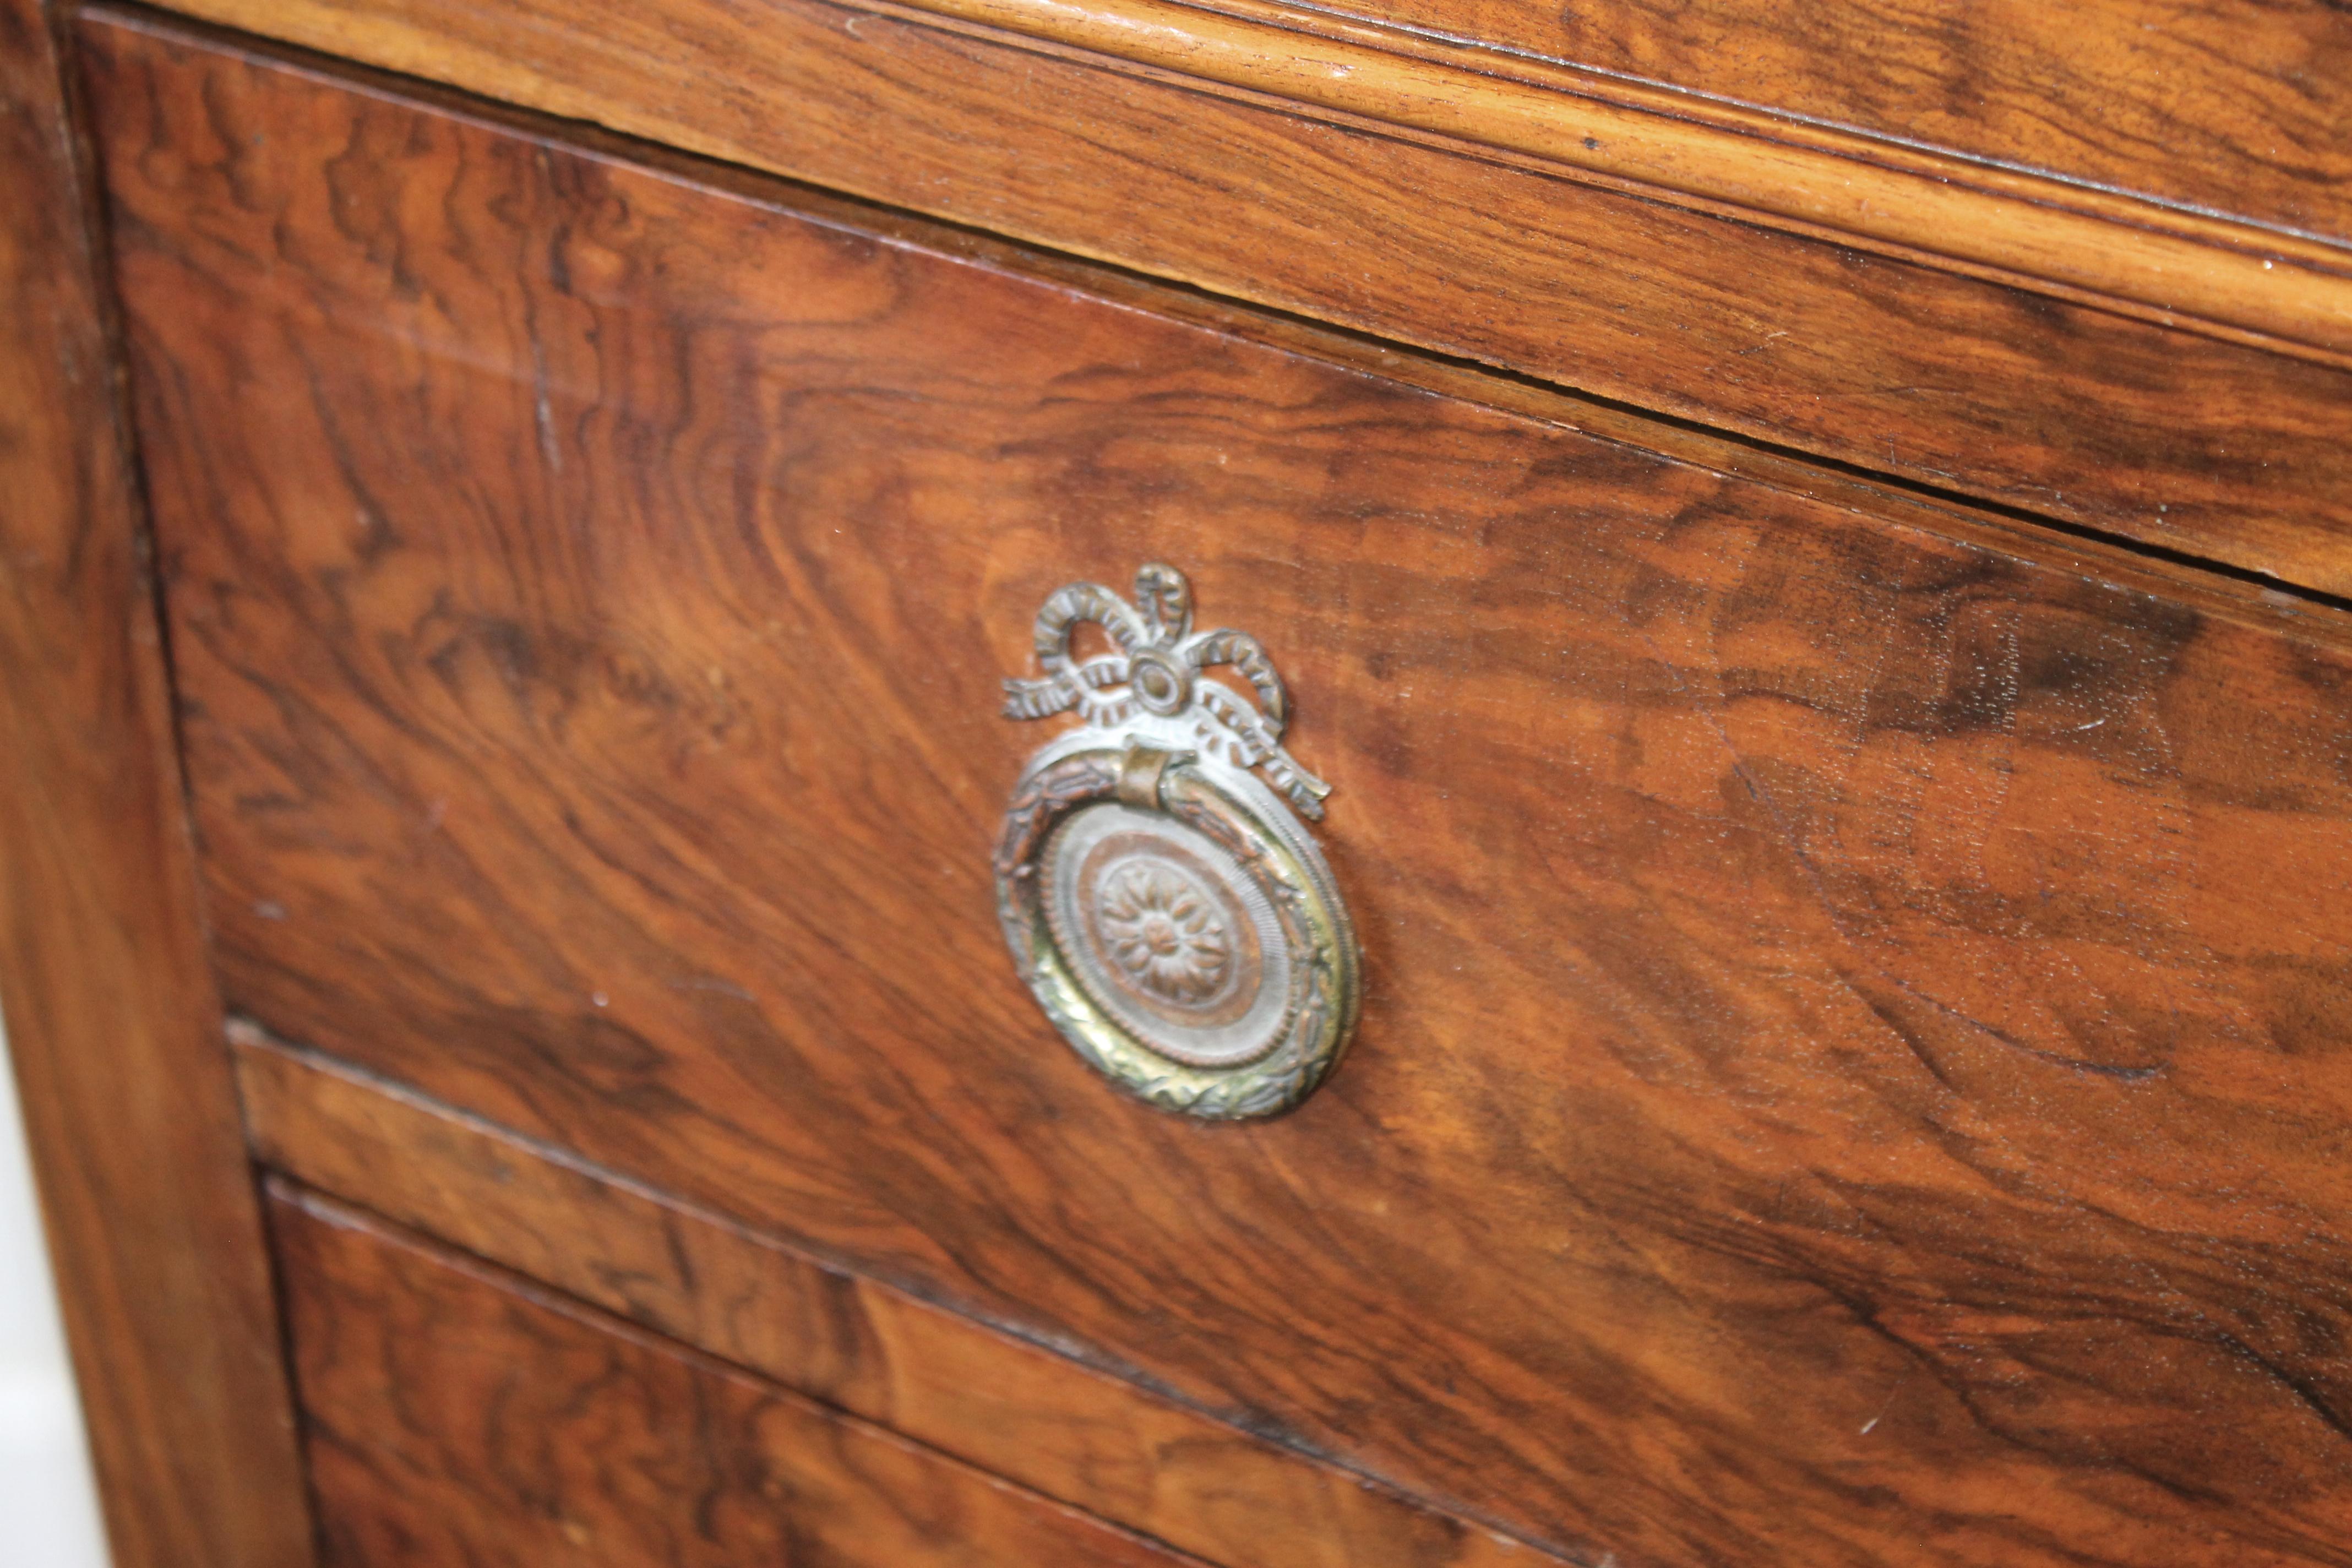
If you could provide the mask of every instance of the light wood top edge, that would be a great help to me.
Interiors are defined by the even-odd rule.
[[[2352,249],[2270,228],[1781,121],[1773,135],[1716,105],[1692,100],[1670,113],[1663,89],[1619,91],[1617,83],[1497,54],[1473,69],[1460,57],[1490,54],[1361,24],[1318,27],[1321,17],[1234,0],[1280,22],[1167,0],[834,0],[845,7],[976,25],[1202,81],[1263,94],[1300,109],[1346,115],[1535,159],[1570,177],[1592,177],[1731,209],[1767,224],[2000,273],[2005,279],[2109,301],[2191,330],[2206,325],[2336,357],[2352,351]]]
[[[1733,133],[1797,146],[1943,182],[1955,182],[2042,205],[2065,207],[2130,226],[2160,226],[2208,243],[2294,258],[2322,270],[2352,271],[2352,239],[2232,215],[2218,208],[2135,193],[2127,188],[1916,141],[1888,136],[1505,47],[1401,25],[1389,25],[1278,0],[1172,0],[1189,8],[1445,64],[1471,72],[1614,103]]]
[[[1696,99],[1515,56],[1292,10],[1269,0],[1220,0],[1218,12],[1172,0],[823,0],[836,7],[1033,46],[1307,115],[1494,156],[1545,173],[2119,312],[2164,326],[2343,367],[2352,366],[2352,247],[1895,144]],[[410,24],[390,6],[373,17],[374,41],[403,40],[392,56],[362,50],[373,67],[454,81],[446,56],[463,46]],[[157,0],[170,12],[341,53],[345,24],[289,36],[244,0]],[[595,108],[549,79],[541,110],[595,120]],[[725,158],[734,152],[673,124],[661,132],[688,151]],[[499,56],[500,71],[535,77],[529,61]],[[1242,6],[1259,7],[1280,22],[1229,15]]]

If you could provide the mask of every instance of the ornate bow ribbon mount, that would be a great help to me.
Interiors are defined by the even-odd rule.
[[[1117,731],[1147,716],[1178,721],[1199,751],[1244,769],[1258,767],[1305,816],[1319,820],[1330,787],[1299,767],[1279,744],[1288,718],[1286,691],[1269,658],[1254,637],[1226,629],[1193,632],[1191,586],[1181,572],[1152,563],[1139,572],[1133,606],[1098,584],[1072,583],[1048,596],[1035,621],[1034,650],[1044,679],[1007,678],[1005,716],[1028,721],[1075,710],[1088,726]],[[1090,623],[1102,627],[1117,651],[1079,663],[1073,660],[1071,642],[1078,626]],[[1201,678],[1212,666],[1231,666],[1255,689],[1262,712],[1224,686]]]
[[[1193,631],[1191,584],[1176,569],[1154,563],[1140,569],[1133,605],[1097,584],[1072,584],[1051,595],[1035,619],[1037,675],[1006,679],[1006,716],[1025,721],[1074,712],[1082,722],[1032,755],[1009,803],[995,864],[1001,917],[1018,967],[1050,1019],[1081,1056],[1131,1092],[1161,1108],[1218,1120],[1270,1115],[1294,1107],[1326,1077],[1344,1048],[1357,1015],[1359,958],[1351,925],[1324,858],[1291,807],[1319,819],[1329,789],[1283,750],[1289,700],[1271,660],[1255,638],[1234,630]],[[1099,626],[1112,651],[1081,661],[1072,648],[1077,627]],[[1204,672],[1221,665],[1243,677],[1256,704]]]

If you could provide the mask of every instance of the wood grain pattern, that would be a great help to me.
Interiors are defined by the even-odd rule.
[[[1388,22],[1426,27],[1898,138],[1948,148],[2214,211],[2247,214],[2281,226],[2352,239],[2352,13],[2333,0],[2113,0],[2053,5],[2032,0],[1839,0],[1765,7],[1735,0],[1575,0],[1532,6],[1511,0],[1353,0],[1337,9]]]
[[[1598,73],[1265,0],[1223,0],[1212,9],[1173,0],[854,0],[857,10],[1035,40],[1210,89],[1231,89],[1312,115],[1330,114],[1379,130],[1516,155],[1553,174],[1600,178],[1613,187],[1915,260],[2342,364],[2352,359],[2352,250],[2339,244],[1979,162]]]
[[[321,1515],[322,1568],[1028,1568],[1050,1563],[1110,1568],[1175,1568],[1194,1562],[1013,1488],[877,1429],[379,1227],[356,1212],[298,1192],[278,1190],[270,1215],[284,1273],[307,1444]]]
[[[1531,1568],[1558,1559],[1431,1511],[1070,1360],[743,1230],[740,1226],[307,1054],[285,1049],[247,1025],[238,1030],[239,1079],[257,1151],[275,1167],[617,1315],[1078,1508],[1233,1568]]]
[[[687,0],[626,12],[557,0],[184,0],[181,8],[277,37],[1432,348],[1887,473],[2344,594],[2352,585],[2352,384],[2346,374],[1976,279],[1566,180],[1499,152],[1248,94],[1213,96],[1203,79],[1131,69],[1025,39],[808,0],[745,6]]]
[[[899,1285],[1122,1362],[1192,1402],[1570,1552],[1652,1564],[2344,1564],[2352,1510],[2352,1247],[2347,1247],[2352,661],[2340,616],[2280,630],[1268,347],[844,220],[112,27],[93,39],[218,952],[233,1001],[276,1031]],[[1297,693],[1295,754],[1338,786],[1323,839],[1365,938],[1368,1007],[1350,1063],[1294,1118],[1205,1129],[1127,1103],[1055,1040],[1012,975],[991,912],[987,847],[1031,733],[994,716],[1045,594],[1156,556],[1191,571],[1202,613],[1262,637]]]
[[[114,1560],[120,1568],[289,1568],[310,1562],[306,1518],[261,1235],[197,922],[197,905],[139,506],[125,454],[86,212],[49,17],[37,0],[0,0],[0,996]]]
[[[1306,112],[1344,115],[1391,132],[1421,132],[1534,160],[1537,167],[1570,177],[1595,174],[1659,200],[1696,198],[1702,207],[1911,259],[1962,264],[1976,275],[2294,352],[2313,350],[2340,367],[2352,358],[2352,249],[2137,201],[1774,121],[1726,115],[1686,95],[1643,98],[1605,77],[1564,73],[1388,29],[1339,26],[1271,0],[1227,0],[1216,14],[1176,0],[908,0],[883,12],[964,21],[1190,79],[1243,89]]]
[[[1215,16],[1176,0],[1091,0],[1081,9],[1060,0],[908,0],[909,9],[975,22],[1407,132],[1422,132],[1526,157],[1567,177],[1598,174],[1641,194],[1929,265],[1954,265],[1976,276],[2290,353],[2312,352],[2341,367],[2352,344],[2352,249],[2147,202],[1829,132],[1789,120],[1728,113],[1693,95],[1643,95],[1605,75],[1547,71],[1535,63],[1388,29],[1333,25],[1274,0],[1227,0]]]

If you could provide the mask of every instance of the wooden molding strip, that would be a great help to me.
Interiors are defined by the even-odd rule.
[[[2147,311],[2042,281],[2032,294],[1962,263],[1883,259],[1786,220],[1769,226],[1691,196],[1666,203],[1544,161],[1283,100],[879,0],[679,0],[624,11],[549,0],[172,0],[245,36],[208,42],[409,101],[431,83],[473,96],[438,102],[446,111],[499,121],[504,104],[570,123],[517,122],[525,133],[574,144],[592,125],[636,140],[605,153],[638,164],[678,150],[1076,255],[1785,447],[2332,594],[2352,592],[2343,542],[2352,525],[2352,407],[2342,379],[2352,354],[2247,342],[2240,329],[2169,330]],[[85,47],[111,28],[186,38],[154,14],[93,5],[83,12]],[[701,163],[680,177],[729,184],[733,176]],[[405,79],[374,79],[352,60]]]
[[[2113,303],[2170,325],[2207,328],[2336,357],[2352,353],[2352,251],[2301,236],[1745,111],[1465,46],[1442,45],[1392,29],[1332,22],[1249,0],[1225,0],[1225,13],[1160,0],[844,0],[882,13],[913,12],[977,25],[1176,75],[1537,160],[1571,176],[1591,176],[1913,258],[1940,258],[2004,281]]]
[[[623,1318],[1068,1504],[1231,1568],[1542,1568],[1560,1561],[1548,1552],[1423,1506],[1340,1468],[1318,1462],[1036,1344],[829,1264],[740,1226],[236,1022],[229,1026],[252,1139],[262,1160],[283,1173]]]

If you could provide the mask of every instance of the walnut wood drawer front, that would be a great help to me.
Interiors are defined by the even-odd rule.
[[[1177,1568],[1192,1560],[1160,1550],[778,1390],[538,1294],[316,1197],[281,1191],[271,1213],[326,1568],[542,1568],[550,1563],[621,1568],[1019,1568],[1060,1563],[1113,1568]]]
[[[715,174],[672,173],[149,31],[92,29],[105,170],[221,985],[260,1026],[533,1141],[1015,1331],[1552,1550],[1645,1565],[2352,1563],[2347,889],[2352,879],[2352,656],[2339,621],[2182,586],[1851,488],[1835,503],[1412,384],[1402,363],[968,241]],[[1366,1004],[1354,1053],[1295,1115],[1234,1126],[1165,1116],[1117,1093],[1059,1041],[1013,973],[992,907],[991,845],[1034,729],[998,715],[1040,601],[1074,576],[1118,583],[1154,558],[1190,572],[1204,616],[1256,633],[1292,682],[1295,754],[1336,786],[1319,836],[1362,936]]]
[[[1365,47],[1335,39],[1361,27],[1280,0],[655,0],[625,8],[564,0],[171,0],[214,21],[1250,300],[2343,596],[2352,584],[2352,250],[2340,244],[1823,128],[1820,120],[1863,121],[1819,79],[1775,115],[1473,50],[1391,28]],[[2345,150],[2314,145],[2340,91],[2323,36],[2347,32],[2330,0],[2289,0],[2215,22],[2256,58],[2301,28],[2315,36],[2305,98],[2229,67],[2192,76],[2171,68],[2203,26],[2185,26],[2153,79],[2104,92],[2100,56],[2076,58],[2095,110],[2053,126],[2041,68],[2030,65],[2032,130],[2055,130],[2053,166],[2129,190],[2149,184],[2074,160],[2073,128],[2154,153],[2144,168],[2280,197],[2322,231],[2332,219],[2242,175],[2266,164],[2303,193],[2339,186]],[[2028,23],[1996,6],[1887,47],[1825,49],[1811,61],[1830,79],[1905,59],[1896,102],[1975,103],[1931,87],[1948,50],[2000,70],[2061,28],[2154,42],[2131,17],[2147,0],[2098,0]],[[2190,153],[2186,134],[2136,139],[2115,116],[2147,122],[2147,89],[2203,82],[2245,117],[2186,116],[2243,142],[2219,164]],[[1706,46],[1709,76],[1656,73],[1717,92],[1742,58],[1770,68],[1780,28],[1835,29],[1866,1],[1748,14],[1738,34],[1759,53]],[[1583,26],[1641,45],[1650,32],[1622,4],[1577,6]],[[1472,0],[1382,0],[1382,12],[1411,23]],[[1657,31],[1705,29],[1727,5],[1678,5]],[[2298,123],[2272,140],[2256,108],[2270,90]],[[2021,101],[2003,89],[1979,105],[2000,120]],[[1547,33],[1557,7],[1528,5],[1518,19]],[[2011,149],[1956,135],[1953,145],[2010,158]]]

